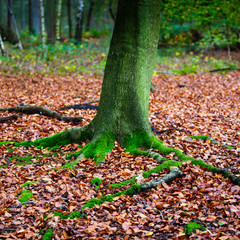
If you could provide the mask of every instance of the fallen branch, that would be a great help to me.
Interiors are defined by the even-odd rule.
[[[18,116],[14,115],[10,115],[12,116],[4,117],[0,118],[0,123],[9,122],[15,120],[19,119],[18,118]]]
[[[146,191],[151,189],[152,188],[156,188],[157,186],[158,185],[162,183],[163,182],[167,183],[168,184],[175,180],[176,179],[182,177],[182,173],[179,168],[175,167],[171,169],[170,173],[165,176],[154,181],[152,181],[141,184],[141,191]]]
[[[207,72],[214,72],[225,71],[240,70],[240,68],[231,67],[227,67],[225,68],[219,68],[206,71]]]
[[[84,104],[79,104],[67,106],[60,108],[61,110],[70,109],[76,109],[74,110],[78,109],[82,109],[80,110],[84,109],[82,110],[91,109],[89,110],[96,109],[97,111],[98,107],[99,106],[95,106],[91,105],[84,103],[86,104],[82,103]]]
[[[155,131],[157,135],[158,134],[162,134],[162,133],[175,130],[176,131],[185,132],[187,131],[176,128],[171,128],[163,130],[158,130],[153,126],[151,126],[152,131]]]
[[[10,205],[9,209],[10,208],[19,208],[23,206],[24,205],[31,204],[35,204],[35,202],[33,201],[28,201],[26,202],[20,203],[17,205]]]
[[[13,112],[29,114],[38,114],[43,115],[49,117],[55,118],[60,121],[71,122],[74,124],[77,124],[82,121],[82,118],[80,117],[70,117],[64,116],[55,111],[53,111],[45,107],[40,106],[24,105],[19,105],[18,107],[4,108],[0,108],[0,111],[6,112],[4,111]]]

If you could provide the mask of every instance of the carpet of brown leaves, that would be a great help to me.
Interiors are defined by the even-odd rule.
[[[106,157],[106,164],[97,167],[91,159],[82,159],[74,169],[49,170],[61,166],[68,161],[64,157],[70,152],[78,150],[78,144],[69,145],[56,150],[54,155],[46,149],[40,150],[34,148],[12,147],[12,151],[7,150],[11,145],[0,147],[0,165],[8,165],[0,169],[0,239],[41,239],[43,235],[38,235],[41,229],[45,230],[52,227],[55,239],[187,239],[183,227],[192,220],[197,218],[201,225],[206,227],[206,231],[198,230],[188,238],[193,239],[240,239],[240,187],[232,184],[221,176],[204,170],[187,162],[181,168],[184,174],[182,178],[177,180],[170,185],[164,184],[160,185],[154,190],[131,197],[123,195],[92,209],[84,209],[85,218],[64,220],[50,214],[54,212],[68,213],[80,210],[86,201],[92,198],[114,193],[119,190],[111,189],[110,184],[128,179],[157,165],[156,161],[150,158],[130,155],[116,143],[113,152]],[[195,74],[184,76],[170,76],[157,75],[152,79],[158,90],[150,94],[150,111],[149,120],[160,130],[171,128],[178,130],[166,132],[158,136],[166,145],[180,149],[187,154],[218,167],[227,169],[235,174],[239,174],[240,168],[240,118],[239,114],[240,104],[240,71],[234,71],[225,75],[217,74]],[[9,76],[2,74],[0,78],[0,107],[13,107],[20,103],[45,106],[62,114],[70,116],[81,116],[85,119],[80,126],[88,124],[96,114],[96,110],[60,110],[61,107],[99,99],[101,87],[101,80],[96,76],[67,76],[63,77],[38,75],[30,76],[20,74],[16,76]],[[0,124],[0,141],[25,141],[45,137],[72,127],[74,125],[37,115],[20,115],[17,121]],[[47,154],[47,156],[32,159],[32,163],[24,165],[15,165],[18,159],[8,160],[12,156],[35,156],[39,154]],[[24,188],[33,191],[33,199],[26,205],[18,203],[19,195]],[[221,144],[212,145],[206,141],[185,139],[191,135],[209,135]],[[95,177],[101,177],[102,183],[99,190],[94,189],[89,182]],[[165,175],[169,171],[165,170],[161,173],[152,175],[148,181]],[[26,188],[20,186],[27,181],[35,182]],[[226,144],[236,147],[233,149],[223,148],[222,144]],[[8,113],[0,113],[0,117],[12,115]],[[168,155],[168,159],[174,159],[174,155]],[[48,219],[44,219],[43,215],[48,215]],[[185,87],[178,86],[183,83]]]

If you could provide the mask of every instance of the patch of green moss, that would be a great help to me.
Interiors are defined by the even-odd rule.
[[[57,149],[58,148],[61,146],[62,146],[73,143],[77,143],[80,141],[86,141],[88,137],[88,134],[83,129],[80,135],[81,137],[81,139],[77,139],[77,138],[71,136],[71,131],[69,130],[65,130],[65,131],[58,133],[52,136],[40,139],[38,139],[32,142],[31,141],[27,141],[19,143],[15,143],[15,146],[23,146],[27,147],[30,146],[34,146],[40,149],[43,148]]]
[[[91,180],[91,185],[96,186],[94,187],[99,187],[102,182],[100,178],[96,177]]]
[[[171,160],[168,160],[161,164],[156,167],[153,168],[147,171],[142,173],[143,177],[145,178],[149,178],[152,173],[159,173],[165,169],[170,169],[170,167],[174,166],[178,167],[178,166],[182,165],[182,162],[175,161]],[[132,178],[128,180],[123,181],[119,183],[117,183],[111,184],[111,187],[114,188],[121,188],[119,187],[124,186],[131,183],[134,184],[136,181],[136,177],[139,175],[137,175]]]
[[[20,162],[15,163],[15,165],[19,165],[30,164],[32,163],[31,159],[35,158],[32,156],[25,156],[23,157],[12,157],[8,159],[11,160],[16,159]]]
[[[108,195],[102,196],[101,198],[97,199],[95,198],[91,199],[88,201],[86,203],[83,207],[83,209],[89,207],[87,208],[91,208],[96,205],[100,205],[105,202],[108,201],[108,202],[113,201],[114,198],[118,196],[124,195],[128,195],[132,196],[132,195],[140,193],[141,185],[137,184],[133,184],[131,187],[124,191],[121,191],[111,195],[110,194]]]
[[[6,141],[4,142],[0,142],[0,146],[6,145],[6,144],[10,143],[14,145],[14,144],[18,142],[12,141]]]
[[[4,165],[0,165],[0,168],[3,168],[9,166],[6,164]]]
[[[223,144],[222,147],[230,149],[236,149],[232,146],[228,146],[230,145]]]
[[[114,146],[114,139],[115,139],[113,134],[109,132],[105,132],[95,139],[94,139],[80,150],[80,151],[73,153],[69,154],[66,159],[76,158],[80,156],[81,154],[86,158],[94,158],[95,164],[99,164],[105,161],[105,156],[110,152],[111,152]],[[67,163],[62,167],[67,168],[71,168],[75,165],[77,165],[77,160],[74,161],[70,163]]]
[[[190,222],[186,225],[184,227],[184,232],[187,236],[191,236],[191,234],[196,232],[196,229],[201,229],[199,230],[205,231],[206,229],[207,228],[200,225],[202,224],[197,223],[195,219],[194,221]]]
[[[53,235],[53,229],[51,228],[47,230],[46,230],[45,234],[43,236],[42,240],[51,240]]]
[[[80,218],[84,216],[81,211],[73,211],[75,212],[71,212],[69,215],[70,220],[71,219]]]
[[[22,189],[21,194],[19,198],[19,201],[22,203],[27,202],[31,199],[29,198],[32,198],[33,193],[29,190],[23,190]]]
[[[8,151],[8,153],[10,153],[14,152],[14,149],[13,148],[9,148]]]
[[[20,186],[22,187],[26,187],[31,185],[35,183],[33,182],[25,182],[25,183]]]
[[[193,136],[195,135],[191,136],[190,136],[186,138],[196,139],[200,139],[204,141],[210,140],[212,144],[219,144],[219,142],[215,141],[212,137],[208,136],[200,135]],[[232,149],[236,149],[232,146],[226,145],[227,144],[222,144],[221,146],[225,148]]]
[[[204,141],[211,140],[212,138],[208,136],[200,135],[193,136],[195,135],[187,137],[187,140],[189,138],[194,139],[198,139],[196,140],[200,139]]]
[[[167,160],[169,161],[166,161],[158,166],[151,169],[143,173],[143,177],[145,178],[149,178],[152,173],[159,173],[165,169],[171,169],[169,168],[174,166],[177,167],[182,165],[182,162],[180,162],[172,160]]]

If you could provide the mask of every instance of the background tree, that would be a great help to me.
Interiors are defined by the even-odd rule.
[[[77,10],[76,19],[76,24],[75,35],[75,39],[77,42],[81,42],[82,40],[82,34],[83,28],[82,30],[83,24],[83,16],[84,4],[83,0],[78,0]]]
[[[46,13],[47,11],[46,18],[47,34],[49,44],[50,43],[55,43],[55,1],[49,1],[46,6]]]
[[[28,21],[29,27],[29,33],[33,34],[34,33],[33,24],[33,3],[32,5],[33,0],[29,0],[28,3],[28,9],[29,23]]]
[[[11,0],[8,0],[8,25],[9,23],[12,24],[13,25],[15,33],[17,38],[19,49],[21,50],[23,49],[21,40],[19,34],[17,25],[13,12],[11,5],[12,6]],[[10,36],[11,31],[11,27],[13,26],[9,25],[11,26],[8,26],[9,34]]]
[[[11,32],[12,24],[12,16],[11,12],[12,6],[12,0],[7,0],[7,26],[8,34],[12,33]]]
[[[45,50],[46,44],[46,37],[45,24],[44,11],[43,0],[39,0],[39,5],[40,19],[41,35],[43,47]]]
[[[25,30],[25,24],[26,26],[25,21],[25,1],[23,0],[21,0],[20,4],[21,6],[21,30]]]
[[[87,33],[90,29],[90,27],[92,16],[94,4],[94,0],[90,0],[89,5],[88,12],[87,12],[86,27],[86,28]]]
[[[68,20],[69,34],[69,39],[72,39],[72,20],[71,5],[71,0],[67,0],[67,4],[68,16]]]
[[[56,13],[56,27],[55,25],[56,29],[55,27],[56,39],[58,41],[60,41],[61,37],[60,35],[61,33],[60,29],[61,19],[61,14],[62,4],[62,0],[58,0],[57,2]]]
[[[0,33],[0,46],[2,55],[5,56],[6,54],[6,53],[3,41]]]

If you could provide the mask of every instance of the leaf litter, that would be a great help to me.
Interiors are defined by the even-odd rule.
[[[116,197],[113,201],[82,210],[86,201],[127,189],[131,184],[115,189],[110,186],[138,175],[137,182],[151,181],[160,178],[170,172],[166,169],[158,174],[153,174],[147,179],[142,178],[142,173],[159,165],[157,161],[146,156],[134,156],[127,153],[116,143],[112,152],[107,156],[105,165],[96,166],[92,159],[81,159],[73,170],[61,168],[68,160],[64,158],[71,152],[77,151],[87,143],[72,144],[54,150],[19,147],[17,148],[10,143],[0,147],[0,228],[0,239],[41,239],[46,230],[52,231],[54,239],[221,239],[240,239],[240,187],[233,184],[221,175],[212,173],[186,162],[180,168],[184,176],[170,184],[163,183],[150,191],[131,196],[124,195]],[[239,70],[225,74],[192,74],[181,76],[156,75],[152,80],[158,91],[151,92],[149,122],[158,129],[177,128],[185,131],[173,131],[165,132],[159,136],[165,145],[180,149],[185,153],[220,168],[225,168],[238,176],[240,169],[240,128],[239,105],[240,91]],[[68,116],[82,116],[84,121],[77,126],[86,126],[94,117],[96,110],[61,110],[62,107],[100,99],[101,81],[99,77],[86,75],[50,76],[38,74],[26,75],[20,74],[9,76],[0,75],[1,98],[0,108],[12,107],[22,104],[28,104],[44,106]],[[0,141],[22,141],[39,139],[70,128],[73,124],[62,122],[42,116],[21,114],[16,121],[0,124]],[[209,141],[185,138],[192,135],[206,135],[216,140],[220,144],[213,144]],[[194,229],[189,237],[184,229],[195,221],[202,227]],[[27,203],[19,201],[23,190],[33,193]],[[97,176],[102,181],[97,190],[90,182]],[[81,211],[81,217],[72,219],[67,216],[73,212]],[[175,155],[170,153],[167,158],[179,161]],[[223,148],[223,144],[233,146],[233,149]],[[0,117],[11,115],[6,113],[0,113]],[[26,156],[31,157],[30,161],[23,161]],[[186,86],[180,88],[179,83]],[[27,182],[32,183],[21,186]]]

